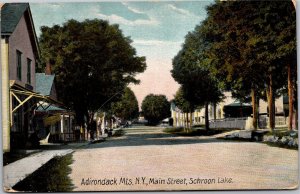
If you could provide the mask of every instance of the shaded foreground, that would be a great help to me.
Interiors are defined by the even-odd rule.
[[[22,181],[16,184],[12,189],[19,191],[42,192],[65,192],[72,191],[73,187],[71,180],[68,176],[71,170],[69,166],[72,162],[72,153],[62,157],[55,157],[48,162],[43,166],[32,174],[30,175]]]
[[[73,154],[74,163],[71,166],[72,170],[70,177],[73,181],[75,187],[75,191],[121,191],[125,190],[129,191],[134,190],[213,190],[236,189],[289,189],[296,188],[298,183],[298,152],[295,150],[289,150],[275,147],[271,147],[265,144],[250,142],[236,142],[220,140],[213,137],[182,137],[164,133],[162,128],[140,127],[126,129],[125,136],[114,138],[108,141],[98,144],[87,145],[84,149],[78,150]]]

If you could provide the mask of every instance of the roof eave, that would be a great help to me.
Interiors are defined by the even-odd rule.
[[[25,14],[28,14],[28,18],[30,22],[31,28],[29,30],[33,31],[31,33],[32,37],[33,35],[34,49],[36,54],[36,58],[39,59],[40,57],[40,49],[38,43],[38,38],[37,38],[35,29],[32,16],[30,6],[28,6],[27,11],[26,10]]]

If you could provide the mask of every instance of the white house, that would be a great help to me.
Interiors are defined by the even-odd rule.
[[[251,103],[241,103],[236,99],[232,97],[231,92],[224,92],[225,99],[219,103],[215,105],[210,104],[208,108],[209,119],[210,123],[210,127],[214,128],[214,127],[243,128],[243,129],[252,128],[252,116],[251,118],[252,111],[252,107]],[[284,106],[288,103],[283,96],[282,96],[275,100],[275,112],[276,116],[275,123],[276,126],[286,126],[286,120],[285,111]],[[171,113],[173,120],[173,127],[179,127],[184,126],[184,122],[190,122],[189,120],[190,116],[188,116],[184,113],[173,103],[171,105]],[[267,116],[268,112],[268,103],[265,101],[260,99],[259,104],[259,127],[263,128],[267,128],[268,118]],[[205,108],[196,109],[192,114],[193,125],[204,124],[205,122]],[[231,115],[227,112],[229,106],[233,110],[235,114]]]

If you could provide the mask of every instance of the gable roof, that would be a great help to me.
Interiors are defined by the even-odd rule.
[[[45,75],[45,73],[36,73],[36,91],[41,94],[47,96],[49,96],[50,95],[52,86],[54,82],[54,79],[55,75]]]
[[[34,25],[30,9],[29,3],[5,3],[1,8],[1,35],[3,35],[10,36],[14,31],[19,22],[23,15],[24,15],[30,38],[36,58],[39,58],[40,51],[39,48]]]
[[[28,9],[29,5],[28,3],[7,3],[2,7],[1,14],[1,33],[4,34],[11,34],[14,30],[19,22],[25,11]]]

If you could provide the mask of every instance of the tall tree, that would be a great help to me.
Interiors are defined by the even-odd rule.
[[[84,116],[89,117],[88,112],[94,112],[116,93],[122,91],[128,83],[140,83],[135,79],[135,75],[144,71],[146,67],[145,58],[136,55],[136,50],[130,45],[132,41],[129,37],[125,37],[117,25],[111,25],[106,21],[95,19],[93,20],[87,20],[80,22],[73,20],[69,20],[61,26],[57,25],[51,27],[41,26],[41,35],[39,39],[41,50],[42,60],[39,69],[42,70],[46,63],[51,63],[53,72],[56,76],[58,98],[66,104],[75,110],[78,124],[84,123]],[[110,102],[103,107],[104,108],[110,108]]]
[[[146,120],[148,120],[148,123],[152,125],[158,124],[160,121],[168,117],[170,117],[171,112],[170,111],[170,104],[167,99],[165,95],[158,95],[150,94],[146,96],[142,102],[142,112]]]
[[[205,106],[205,125],[206,129],[209,129],[208,107],[210,103],[214,104],[215,103],[220,102],[223,96],[222,92],[222,88],[220,84],[218,79],[211,73],[211,64],[207,57],[206,53],[205,53],[208,48],[210,43],[204,38],[200,32],[206,27],[202,25],[196,27],[194,31],[187,34],[185,41],[182,48],[177,55],[173,58],[173,68],[171,71],[173,78],[180,84],[185,95],[186,101],[187,99],[190,104],[192,112],[196,106]]]
[[[118,117],[119,117],[124,120],[131,120],[138,117],[139,115],[139,111],[138,102],[136,97],[134,93],[130,88],[126,87],[122,96],[120,100],[121,101],[113,102],[112,105],[112,112]]]
[[[257,99],[263,90],[267,90],[267,94],[269,107],[270,128],[274,130],[274,100],[276,95],[280,94],[280,90],[285,85],[282,81],[286,76],[285,65],[282,63],[287,63],[287,58],[291,59],[295,52],[295,12],[291,2],[287,1],[277,2],[255,1],[227,1],[223,2],[218,2],[208,8],[207,30],[205,35],[212,43],[208,53],[209,53],[218,75],[224,78],[226,84],[233,92],[237,91],[239,96],[243,94],[251,94],[253,109],[253,127],[257,128]]]
[[[174,101],[176,106],[183,112],[184,116],[184,125],[186,129],[187,129],[191,128],[193,123],[192,122],[192,113],[194,108],[188,100],[187,100],[184,92],[182,86],[177,90],[177,91],[174,97]],[[190,113],[190,119],[188,119],[188,113]],[[190,120],[190,126],[188,121],[188,120]]]

